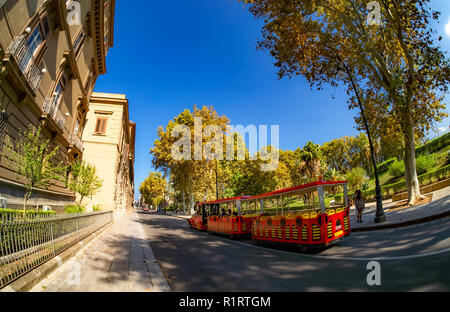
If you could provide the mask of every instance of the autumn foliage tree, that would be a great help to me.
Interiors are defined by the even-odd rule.
[[[139,190],[140,193],[143,197],[145,203],[148,204],[155,203],[153,204],[157,205],[159,200],[164,194],[167,183],[166,179],[162,175],[160,172],[151,172],[144,182],[140,185]]]
[[[268,50],[275,59],[275,64],[279,69],[279,78],[302,75],[313,86],[320,88],[325,84],[336,86],[340,84],[347,86],[350,99],[350,107],[355,107],[359,104],[355,99],[356,93],[365,94],[365,99],[371,103],[370,114],[375,114],[377,124],[381,124],[381,117],[389,115],[402,133],[404,144],[405,173],[410,205],[421,197],[417,175],[415,159],[415,129],[428,128],[431,121],[441,118],[444,114],[442,101],[443,95],[447,92],[450,79],[450,68],[448,60],[437,43],[438,39],[429,22],[438,18],[439,13],[430,9],[428,0],[380,0],[376,2],[379,6],[371,7],[368,0],[241,0],[256,17],[264,20],[263,37],[259,44],[259,49]],[[372,21],[373,12],[380,20]]]

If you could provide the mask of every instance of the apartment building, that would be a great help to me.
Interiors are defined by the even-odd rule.
[[[106,73],[105,58],[109,48],[113,46],[113,33],[115,0],[0,0],[0,142],[6,144],[18,136],[18,132],[32,125],[43,127],[43,132],[51,141],[52,146],[59,146],[58,160],[67,164],[83,156],[84,149],[81,138],[86,124],[86,117],[89,110],[89,100],[98,76]],[[49,205],[60,209],[75,200],[75,195],[67,189],[65,183],[55,182],[46,189],[38,189],[29,201],[30,205]],[[3,158],[0,162],[0,195],[8,199],[8,207],[21,206],[24,190],[14,170]]]
[[[86,199],[87,208],[90,209],[95,205],[100,205],[100,209],[105,210],[114,210],[115,217],[119,217],[124,215],[132,210],[134,199],[134,169],[136,124],[129,120],[129,110],[128,101],[125,95],[118,94],[100,93],[94,92],[91,97],[89,105],[90,109],[87,115],[87,121],[83,136],[84,153],[83,160],[96,167],[97,174],[103,181],[102,188],[91,198]]]

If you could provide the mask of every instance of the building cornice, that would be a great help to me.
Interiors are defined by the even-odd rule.
[[[92,16],[91,21],[92,25],[92,32],[94,43],[94,50],[96,69],[97,74],[106,74],[106,62],[105,58],[106,56],[104,42],[104,9],[103,0],[91,0]]]
[[[114,43],[114,26],[115,8],[115,0],[109,0],[111,1],[110,6],[110,13],[109,32],[110,36],[109,37],[109,47],[113,47]]]

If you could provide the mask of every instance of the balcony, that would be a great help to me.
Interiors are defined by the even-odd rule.
[[[70,143],[81,152],[83,152],[84,148],[82,141],[78,136],[79,135],[72,134],[71,141]]]
[[[61,132],[63,132],[65,128],[66,124],[66,119],[64,115],[58,109],[57,111],[58,105],[58,97],[53,97],[49,98],[45,98],[43,108],[44,113],[48,114],[56,123],[60,128]]]
[[[28,45],[26,35],[21,35],[15,37],[8,48],[6,53],[12,55],[17,63],[20,70],[28,82],[33,92],[36,92],[39,87],[41,80],[43,76],[42,65],[40,68],[33,56],[33,54]]]

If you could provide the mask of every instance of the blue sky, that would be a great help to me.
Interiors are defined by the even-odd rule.
[[[353,118],[356,112],[347,110],[346,95],[342,90],[331,88],[321,91],[312,90],[303,78],[298,78],[278,80],[272,57],[265,52],[256,50],[256,44],[261,35],[261,21],[257,20],[235,0],[190,0],[160,1],[150,0],[132,4],[128,1],[116,1],[114,44],[107,57],[107,73],[98,79],[95,90],[99,92],[121,93],[126,94],[130,105],[130,119],[137,123],[135,178],[136,189],[152,169],[150,151],[156,136],[156,128],[163,125],[186,108],[190,109],[194,106],[213,105],[218,112],[229,117],[232,124],[280,125],[280,148],[285,149],[295,149],[304,145],[310,140],[319,144],[344,136],[357,134]],[[446,35],[445,26],[450,20],[450,0],[431,0],[431,6],[443,12],[437,29],[442,32],[444,50],[450,51],[450,34]],[[450,123],[448,118],[438,126],[448,127]],[[333,93],[336,99],[330,98]]]

